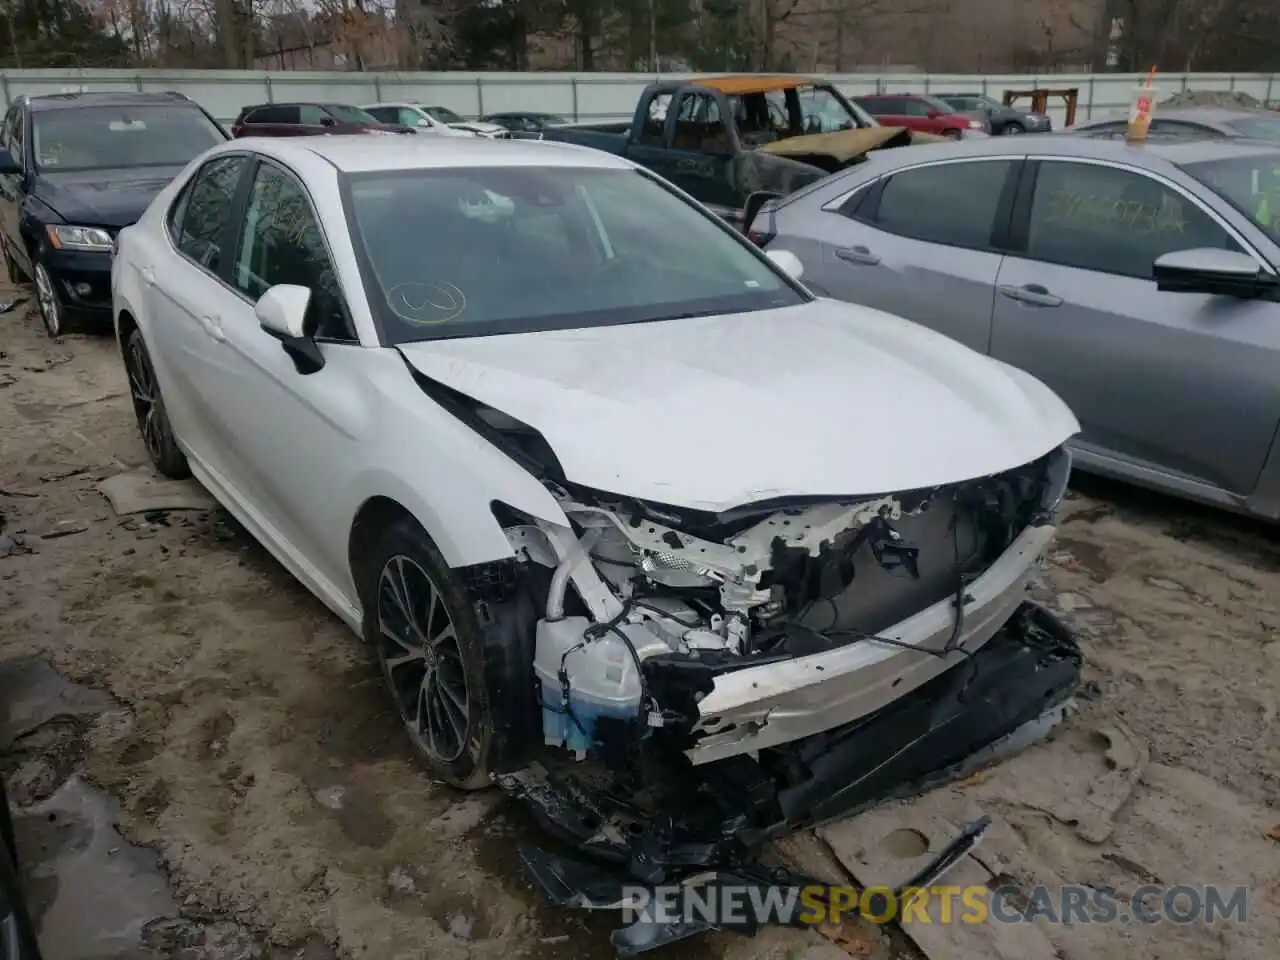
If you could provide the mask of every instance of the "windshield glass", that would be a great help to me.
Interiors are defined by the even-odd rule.
[[[146,166],[182,166],[205,150],[228,139],[222,130],[199,109],[189,105],[143,105],[79,107],[33,112],[33,152],[37,170],[73,171]]]
[[[877,126],[877,122],[855,105],[844,102],[832,90],[823,88],[800,88],[799,97],[807,133],[820,133],[864,127]]]
[[[449,124],[461,123],[465,121],[461,116],[449,109],[441,106],[434,106],[424,108],[427,113],[433,118],[442,123]]]
[[[1280,242],[1280,153],[1261,153],[1182,165],[1185,171],[1220,195]]]
[[[357,107],[341,104],[325,104],[324,109],[338,120],[347,123],[379,123],[379,119],[367,111]]]
[[[347,175],[344,199],[369,298],[380,318],[384,341],[392,343],[477,335],[599,326],[768,309],[800,303],[805,299],[732,230],[638,171],[559,167],[499,167],[382,171]]]
[[[1244,136],[1280,142],[1280,115],[1270,116],[1252,117],[1227,121],[1226,125]]]

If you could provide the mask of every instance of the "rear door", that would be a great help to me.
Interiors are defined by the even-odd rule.
[[[907,107],[903,98],[889,97],[878,97],[856,101],[884,126],[895,126],[912,127],[911,118],[907,115]]]
[[[1008,222],[1020,157],[954,159],[922,163],[893,173],[838,200],[828,209],[784,209],[779,219],[782,233],[770,246],[793,249],[805,264],[805,281],[834,298],[873,307],[913,320],[984,353],[989,347],[995,281],[1003,256],[999,247]]]
[[[1152,262],[1166,252],[1202,247],[1243,250],[1239,235],[1177,185],[1150,172],[1113,163],[1047,158],[1029,165],[1018,200],[1012,235],[1020,253],[1005,257],[998,274],[991,355],[1030,372],[1051,387],[1070,405],[1082,425],[1081,444],[1088,450],[1243,496],[1253,491],[1280,420],[1280,303],[1156,290]]]

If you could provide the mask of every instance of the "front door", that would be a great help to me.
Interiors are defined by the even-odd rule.
[[[1009,190],[1019,162],[1007,159],[983,159],[934,163],[902,170],[877,187],[863,188],[845,208],[811,217],[796,227],[809,235],[795,251],[807,265],[804,280],[829,296],[896,314],[938,331],[980,352],[988,351],[995,281],[1003,257],[994,244],[1002,198]],[[793,241],[790,220],[786,237],[776,244],[785,247]]]
[[[1159,292],[1152,277],[1153,260],[1167,252],[1202,247],[1241,249],[1222,224],[1182,192],[1137,170],[1048,158],[1038,165],[1033,196],[1025,215],[1025,251],[1005,259],[998,274],[991,354],[1037,376],[1067,401],[1083,427],[1080,442],[1095,450],[1245,496],[1255,488],[1280,417],[1280,303],[1195,294]]]
[[[235,440],[238,467],[234,478],[270,528],[268,533],[287,542],[333,584],[347,579],[347,557],[331,555],[333,523],[345,522],[333,513],[335,501],[330,484],[359,454],[358,441],[369,428],[365,396],[356,389],[358,378],[350,371],[362,353],[310,197],[296,174],[264,158],[257,165],[237,233],[234,259],[226,274],[231,290],[220,300],[218,361],[206,370],[217,377],[219,433]],[[314,373],[300,374],[281,344],[262,329],[255,313],[256,302],[267,289],[278,284],[300,285],[312,290],[306,326],[319,343],[328,364]]]
[[[739,195],[730,178],[730,168],[736,147],[730,118],[723,116],[720,101],[709,92],[685,91],[680,93],[674,117],[669,124],[670,142],[664,175],[683,190],[719,214],[733,216],[739,212],[745,198]]]

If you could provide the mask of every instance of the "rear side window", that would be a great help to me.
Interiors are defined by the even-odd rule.
[[[180,251],[212,273],[218,274],[224,261],[224,251],[229,241],[227,228],[236,191],[249,159],[243,154],[211,159],[198,171],[175,203],[170,216],[170,230]]]
[[[1014,165],[1013,160],[981,160],[971,162],[949,163],[910,169],[894,175],[886,183],[879,198],[875,218],[876,225],[885,231],[920,240],[974,249],[990,248],[997,212],[1006,181]]]
[[[329,115],[326,111],[317,106],[311,105],[304,105],[299,108],[300,124],[308,126],[320,126]]]
[[[385,123],[406,122],[402,120],[397,122],[397,118],[402,112],[398,108],[392,107],[370,107],[365,110],[380,121]]]
[[[245,119],[245,123],[297,123],[298,110],[297,106],[278,105],[272,105],[258,108],[250,113]]]

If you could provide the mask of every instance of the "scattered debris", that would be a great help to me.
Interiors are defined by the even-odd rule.
[[[190,510],[211,510],[215,505],[213,498],[194,480],[176,481],[160,479],[148,467],[116,475],[100,482],[98,489],[109,502],[117,515],[143,514],[155,511]]]
[[[1181,584],[1169,579],[1158,577],[1149,577],[1145,579],[1147,583],[1159,589],[1174,592],[1185,592],[1186,588]]]
[[[460,939],[469,940],[472,938],[472,933],[475,922],[461,914],[454,913],[450,915],[448,919],[449,931],[452,935]]]
[[[1280,823],[1278,823],[1265,832],[1264,836],[1268,839],[1278,843],[1280,843]]]
[[[0,302],[0,314],[12,312],[16,307],[26,302],[27,297],[15,297]]]
[[[70,362],[72,358],[72,354],[55,354],[57,355],[48,356],[44,363],[29,365],[25,365],[21,368],[26,372],[39,373],[43,373]]]
[[[1114,817],[1129,798],[1150,761],[1149,747],[1145,740],[1136,736],[1118,721],[1115,725],[1098,731],[1110,744],[1104,755],[1110,770],[1106,775],[1092,784],[1085,805],[1076,818],[1076,833],[1089,843],[1101,844],[1109,838],[1114,826]]]
[[[60,471],[51,472],[40,477],[41,482],[55,482],[76,477],[86,473],[92,468],[87,466],[80,466]]]
[[[42,540],[53,540],[82,533],[87,531],[88,527],[84,526],[60,526],[60,528],[40,535]],[[66,521],[61,522],[66,524]]]
[[[24,536],[19,533],[0,534],[0,558],[18,555],[30,554],[34,552],[32,548],[26,544]]]
[[[416,891],[416,884],[411,874],[403,866],[396,866],[390,873],[388,877],[388,885],[394,890],[400,893],[412,893]]]
[[[0,496],[12,498],[38,498],[38,494],[29,492],[4,488],[0,488]]]

